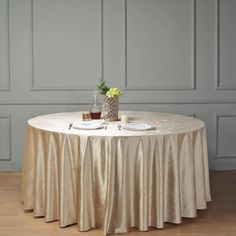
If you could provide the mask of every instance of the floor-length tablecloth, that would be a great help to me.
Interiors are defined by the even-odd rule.
[[[181,223],[181,217],[196,217],[198,209],[203,209],[207,207],[206,203],[211,200],[210,193],[206,133],[204,122],[191,117],[171,114],[142,112],[120,112],[128,115],[132,122],[144,122],[152,125],[158,128],[148,131],[134,131],[118,130],[116,122],[109,124],[108,129],[84,130],[68,129],[69,123],[75,123],[81,121],[81,112],[52,114],[33,118],[28,121],[25,140],[24,164],[22,186],[22,199],[25,210],[34,210],[34,216],[44,216],[46,222],[58,220],[61,227],[77,223],[80,231],[86,231],[95,227],[102,227],[105,234],[128,232],[130,227],[134,227],[145,232],[149,227],[164,228],[164,222]]]

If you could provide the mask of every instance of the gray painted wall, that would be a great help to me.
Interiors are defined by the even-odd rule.
[[[122,110],[140,110],[179,113],[189,115],[195,115],[207,124],[210,169],[229,169],[236,168],[236,46],[236,0],[230,0],[45,0],[0,0],[0,170],[20,170],[22,166],[23,140],[26,122],[30,117],[42,114],[67,111],[87,110],[92,98],[92,90],[101,77],[110,84],[118,86],[123,89],[123,95],[120,101]]]

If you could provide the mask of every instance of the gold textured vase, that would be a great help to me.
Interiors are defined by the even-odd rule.
[[[118,120],[119,104],[119,97],[116,96],[112,98],[110,98],[106,96],[105,95],[104,104],[104,119],[108,121],[116,121]]]

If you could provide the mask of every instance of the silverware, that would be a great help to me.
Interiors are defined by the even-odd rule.
[[[70,123],[68,129],[69,130],[72,128],[73,124],[74,123]]]
[[[121,124],[118,124],[118,129],[121,130]]]
[[[104,129],[107,130],[107,125],[103,125]]]

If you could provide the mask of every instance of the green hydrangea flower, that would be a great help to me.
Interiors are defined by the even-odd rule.
[[[117,97],[121,95],[121,93],[120,89],[116,87],[113,87],[111,88],[107,91],[106,96],[109,98],[114,98],[116,95]]]

